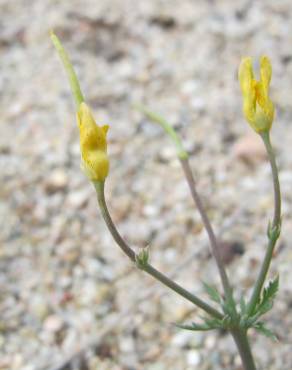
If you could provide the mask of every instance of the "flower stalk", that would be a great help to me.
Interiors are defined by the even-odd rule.
[[[220,248],[211,223],[196,188],[196,185],[189,162],[187,158],[179,159],[182,167],[188,184],[191,192],[192,197],[197,207],[200,214],[209,239],[212,252],[219,272],[227,302],[231,304],[233,311],[234,316],[236,316],[236,306],[234,301],[232,288],[229,281],[220,252]]]
[[[194,201],[198,209],[208,236],[213,256],[214,256],[224,290],[226,300],[232,308],[234,319],[236,316],[236,306],[234,301],[232,288],[229,281],[220,252],[220,248],[211,223],[196,188],[196,185],[189,162],[189,157],[187,152],[183,146],[182,141],[170,124],[167,120],[141,104],[137,104],[134,106],[151,120],[159,124],[169,136],[176,147],[177,151],[177,155],[179,159]]]
[[[278,170],[276,162],[275,156],[272,145],[270,140],[270,136],[269,132],[265,132],[261,134],[261,136],[263,141],[267,152],[269,161],[270,163],[273,181],[274,195],[274,214],[272,223],[268,227],[268,244],[265,255],[258,277],[256,281],[248,307],[247,314],[251,315],[254,313],[257,303],[259,300],[262,290],[264,284],[267,276],[273,255],[273,252],[277,241],[280,235],[281,229],[281,195],[279,179],[278,174]]]
[[[146,272],[153,277],[178,294],[194,304],[212,316],[218,319],[222,319],[223,315],[218,311],[195,295],[179,285],[156,269],[152,265],[146,261],[143,266],[139,266],[142,270]],[[97,182],[93,182],[96,192],[98,200],[99,207],[103,218],[111,234],[118,245],[126,255],[130,258],[132,262],[136,262],[136,254],[132,249],[125,241],[121,236],[116,228],[108,210],[104,194],[104,182]]]

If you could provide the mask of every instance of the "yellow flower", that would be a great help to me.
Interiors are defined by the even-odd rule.
[[[243,113],[253,129],[258,133],[269,131],[273,122],[274,114],[274,107],[272,102],[269,97],[269,86],[272,74],[272,69],[270,61],[267,56],[262,56],[260,60],[260,80],[258,81],[254,79],[252,63],[252,59],[248,57],[242,59],[239,69],[239,80],[243,98]]]
[[[90,109],[84,102],[82,102],[77,113],[77,118],[80,134],[80,142],[82,161],[82,166],[84,171],[91,181],[104,181],[108,174],[109,170],[109,160],[107,154],[107,143],[106,136],[109,126],[106,125],[101,127],[96,124]]]

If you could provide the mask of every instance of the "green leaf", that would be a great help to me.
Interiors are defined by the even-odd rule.
[[[279,224],[274,226],[273,227],[271,223],[269,220],[267,231],[267,235],[270,241],[276,242],[280,235],[281,231],[281,226],[282,220],[280,220]]]
[[[266,336],[266,337],[270,338],[275,341],[278,341],[278,339],[274,333],[269,329],[265,326],[264,322],[259,321],[253,326],[256,330],[257,331],[261,334]]]
[[[269,301],[263,302],[258,306],[257,311],[256,313],[260,315],[260,316],[263,315],[272,309],[273,305],[273,301],[271,300],[267,300]]]
[[[229,316],[229,317],[233,317],[234,315],[234,307],[232,302],[225,300],[223,304],[222,303],[222,308],[225,314]]]
[[[279,288],[279,275],[278,275],[272,280],[271,280],[266,288],[264,288],[261,299],[257,306],[255,311],[256,313],[262,315],[269,311],[273,306],[273,302]]]
[[[229,315],[225,315],[223,319],[222,320],[221,328],[228,329],[229,325],[230,326],[232,318],[231,320],[231,317]]]
[[[277,275],[274,280],[271,280],[266,288],[264,288],[263,295],[263,301],[265,300],[274,299],[277,292],[279,288],[279,275]]]
[[[221,305],[222,299],[220,294],[215,287],[210,285],[205,282],[203,282],[203,285],[206,292],[210,298],[212,300]]]
[[[209,326],[210,328],[215,329],[223,328],[225,323],[224,320],[226,319],[226,315],[222,320],[219,320],[215,318],[211,318],[205,317],[207,318],[203,318],[205,325]]]
[[[193,323],[187,325],[183,324],[176,324],[174,325],[178,327],[186,330],[199,331],[205,331],[219,329],[225,329],[227,326],[229,322],[229,317],[226,316],[221,320],[215,318],[200,316],[201,320],[202,319],[203,323],[199,324],[192,322]]]
[[[249,317],[245,320],[245,324],[246,328],[248,328],[253,327],[261,315],[261,313],[259,312],[254,315],[250,317]]]
[[[137,267],[143,270],[146,265],[148,264],[149,256],[149,248],[147,247],[145,248],[143,248],[139,253],[135,255],[135,259],[136,265]]]
[[[244,296],[241,296],[240,301],[240,305],[241,313],[243,316],[246,312],[246,310],[247,306],[245,301]]]
[[[198,331],[206,331],[211,330],[216,328],[210,328],[208,325],[204,324],[197,324],[193,323],[189,325],[177,324],[174,325],[177,327],[185,330]]]
[[[199,324],[192,322],[192,323],[188,325],[180,324],[176,324],[174,325],[182,329],[194,331],[205,331],[218,329],[222,328],[222,324],[220,320],[215,319],[211,319],[205,318],[204,320],[205,322],[201,324]]]

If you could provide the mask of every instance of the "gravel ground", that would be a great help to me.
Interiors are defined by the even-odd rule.
[[[272,96],[277,111],[272,137],[276,148],[283,194],[283,234],[273,261],[271,275],[280,272],[281,288],[273,311],[268,315],[269,325],[279,337],[278,344],[251,331],[253,350],[260,370],[290,370],[292,366],[291,342],[292,256],[289,239],[292,229],[291,209],[292,199],[291,143],[292,93],[292,8],[291,1],[173,0],[77,0],[65,1],[43,0],[0,0],[0,51],[1,59],[0,82],[1,108],[0,141],[1,188],[0,275],[0,370],[59,370],[63,369],[140,370],[241,369],[240,362],[231,338],[223,333],[197,333],[180,331],[172,326],[171,322],[189,322],[196,319],[201,312],[133,267],[114,244],[99,215],[94,189],[79,169],[79,149],[73,102],[61,64],[49,40],[48,30],[53,28],[69,51],[81,81],[82,87],[98,121],[110,124],[109,143],[111,170],[106,190],[109,207],[121,233],[134,246],[150,245],[152,263],[166,273],[175,273],[176,280],[203,297],[201,280],[219,285],[218,273],[209,252],[207,239],[169,139],[156,127],[131,108],[134,102],[143,102],[166,116],[183,136],[204,202],[219,237],[229,245],[240,245],[244,252],[238,255],[233,247],[225,253],[229,273],[238,293],[248,293],[256,276],[266,243],[265,229],[273,207],[270,171],[262,145],[244,121],[241,112],[241,99],[237,78],[237,69],[242,56],[268,54],[273,62]]]

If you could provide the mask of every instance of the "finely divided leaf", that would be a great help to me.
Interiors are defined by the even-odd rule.
[[[180,324],[175,324],[177,327],[182,329],[196,331],[204,331],[217,329],[221,329],[222,327],[222,326],[219,320],[214,319],[213,321],[212,319],[208,320],[206,319],[204,324],[197,324],[193,322],[192,323],[188,325]]]
[[[257,314],[258,312],[261,316],[267,312],[271,309],[273,305],[273,301],[275,297],[279,287],[279,275],[277,275],[275,279],[271,280],[266,288],[264,288],[262,296],[260,301],[257,306],[256,311]]]
[[[277,275],[275,279],[270,281],[267,287],[265,288],[264,288],[262,301],[272,300],[274,299],[279,287],[279,275]]]
[[[247,306],[245,300],[243,296],[241,296],[240,300],[240,304],[241,314],[244,315],[246,311]]]
[[[211,330],[214,328],[210,328],[208,325],[204,324],[197,324],[193,323],[189,325],[177,324],[175,324],[176,327],[187,330],[196,331],[206,331]]]
[[[204,282],[203,281],[203,285],[206,292],[209,295],[210,299],[214,301],[219,304],[221,303],[222,299],[220,294],[215,287],[208,284]]]
[[[260,334],[264,335],[269,338],[270,338],[275,341],[279,341],[278,340],[276,336],[271,330],[267,328],[263,322],[259,321],[254,326],[254,327]]]
[[[202,317],[202,320],[205,322],[201,324],[199,324],[192,322],[192,323],[188,325],[180,324],[176,324],[174,325],[182,329],[196,331],[206,331],[211,330],[224,328],[224,325],[223,320],[219,320],[214,318],[204,317]]]

